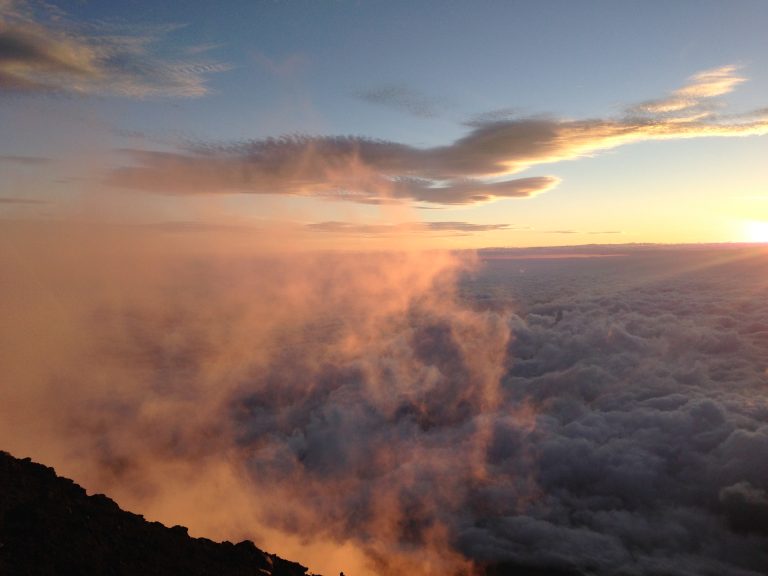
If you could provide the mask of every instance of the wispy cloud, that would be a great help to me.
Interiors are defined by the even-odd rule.
[[[389,84],[357,92],[356,96],[366,102],[405,112],[414,116],[424,118],[429,118],[437,116],[438,101],[423,94],[403,84]]]
[[[253,54],[253,58],[257,63],[261,67],[274,77],[283,80],[295,78],[307,67],[309,60],[307,56],[302,54],[290,54],[280,57],[272,57],[260,52]]]
[[[674,94],[689,99],[685,107],[674,108],[643,104],[644,113],[612,118],[583,119],[527,118],[475,122],[465,136],[445,145],[426,148],[356,136],[290,136],[222,144],[202,144],[172,153],[141,150],[127,151],[134,163],[115,170],[109,179],[113,185],[169,194],[233,192],[300,195],[364,203],[411,201],[441,205],[476,204],[500,199],[530,197],[555,187],[561,181],[553,175],[509,178],[534,166],[583,157],[635,142],[710,137],[727,137],[768,134],[768,119],[762,109],[750,114],[718,115],[713,112],[699,113],[692,102],[708,102],[740,83],[732,66],[696,75],[693,82]]]
[[[111,94],[139,98],[157,96],[196,97],[207,93],[206,79],[209,74],[229,69],[226,64],[197,57],[208,47],[186,47],[176,50],[164,49],[162,41],[177,25],[142,29],[94,24],[88,26],[71,24],[59,10],[53,14],[32,9],[26,2],[4,2],[0,11],[0,92],[100,94]]]
[[[429,233],[454,235],[510,229],[509,224],[478,224],[456,221],[424,222],[412,222],[396,224],[361,224],[337,221],[327,221],[305,225],[308,229],[336,234],[344,234],[374,236],[401,235],[410,233],[414,234]]]
[[[746,78],[738,74],[740,67],[735,65],[728,65],[701,72],[692,76],[687,84],[671,93],[668,97],[647,101],[632,107],[628,110],[635,113],[656,114],[678,113],[683,111],[701,108],[711,103],[711,99],[731,92],[740,84],[746,81]]]
[[[50,163],[51,159],[46,157],[23,155],[0,155],[0,163],[34,166]]]
[[[27,198],[17,197],[0,197],[0,204],[13,205],[32,205],[47,204],[51,202],[44,200]]]
[[[466,123],[469,126],[477,126],[495,122],[511,120],[522,115],[520,109],[513,107],[506,107],[497,109],[485,111],[475,115]]]

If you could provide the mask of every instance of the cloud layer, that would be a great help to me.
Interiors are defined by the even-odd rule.
[[[537,406],[537,430],[533,437],[540,500],[523,513],[500,514],[495,520],[467,527],[462,542],[472,554],[600,574],[759,574],[768,568],[763,498],[767,487],[763,461],[768,423],[764,390],[766,383],[766,312],[761,296],[768,286],[764,276],[765,250],[721,249],[640,251],[611,259],[526,263],[525,274],[513,272],[520,264],[507,264],[506,273],[497,268],[495,275],[513,274],[514,294],[530,302],[515,328],[511,351],[516,359],[504,385],[512,397],[527,398]],[[503,446],[514,435],[501,427],[497,454],[499,471],[512,464]]]
[[[210,74],[228,69],[227,65],[198,57],[194,48],[173,52],[161,48],[163,38],[173,30],[174,26],[139,29],[120,29],[102,24],[89,27],[68,23],[64,14],[51,8],[34,10],[27,2],[5,1],[0,8],[0,91],[10,93],[44,93],[109,94],[140,98],[158,96],[189,97],[201,96],[207,92],[206,77]]]
[[[360,137],[290,136],[226,144],[201,144],[179,152],[127,150],[132,163],[114,171],[109,179],[112,185],[168,194],[236,192],[309,196],[364,203],[380,203],[406,201],[435,204],[477,204],[504,198],[527,198],[554,188],[560,180],[555,176],[509,177],[532,167],[581,157],[635,142],[689,138],[761,135],[768,133],[768,120],[763,110],[737,117],[718,115],[712,109],[717,97],[729,92],[743,80],[732,65],[695,75],[690,83],[667,98],[632,107],[620,118],[571,120],[547,118],[497,119],[471,123],[468,134],[446,145],[423,149],[405,144]]]
[[[296,254],[250,257],[212,255],[208,236],[197,249],[145,231],[7,230],[0,257],[3,272],[0,343],[6,385],[0,386],[0,433],[9,449],[49,462],[93,490],[112,493],[122,505],[167,522],[189,524],[193,533],[232,540],[247,537],[328,573],[446,575],[496,565],[567,574],[758,576],[768,569],[767,493],[768,407],[765,397],[768,331],[766,252],[753,248],[612,248],[609,255],[587,249],[553,260],[551,251],[497,252],[484,268],[456,282],[460,264],[447,253]]]

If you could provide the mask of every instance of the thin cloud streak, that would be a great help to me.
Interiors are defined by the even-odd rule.
[[[511,229],[508,224],[475,224],[467,222],[450,221],[428,222],[409,222],[398,224],[360,224],[337,221],[327,221],[307,224],[306,228],[315,231],[346,235],[384,236],[410,234],[439,233],[458,234],[464,235],[472,233]]]
[[[16,197],[0,197],[0,204],[13,205],[32,205],[49,204],[50,202],[45,200],[35,199]]]
[[[37,166],[50,163],[52,161],[50,158],[38,156],[18,155],[0,155],[0,163],[13,164],[32,166]]]

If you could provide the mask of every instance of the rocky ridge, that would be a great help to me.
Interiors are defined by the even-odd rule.
[[[217,543],[205,538],[190,538],[185,527],[177,526],[169,528],[157,522],[149,522],[139,515],[122,510],[114,501],[102,494],[87,495],[85,490],[71,480],[57,476],[54,469],[25,459],[18,459],[0,450],[0,573],[4,576],[50,576],[73,575],[128,576],[308,576],[306,567],[260,550],[251,541]]]

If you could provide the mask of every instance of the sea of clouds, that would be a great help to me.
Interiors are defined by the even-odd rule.
[[[768,401],[768,321],[766,259],[764,252],[730,247],[643,249],[638,247],[609,250],[609,257],[586,259],[496,260],[489,267],[486,288],[505,288],[521,305],[512,321],[511,366],[502,383],[507,407],[527,402],[536,408],[536,429],[522,437],[515,424],[498,416],[488,457],[493,477],[508,478],[519,465],[520,450],[525,450],[538,495],[522,510],[495,510],[493,514],[477,514],[459,525],[459,548],[474,559],[511,559],[522,564],[575,569],[588,574],[760,574],[768,568],[768,460]],[[494,502],[509,502],[511,491],[491,486]]]
[[[193,534],[235,540],[244,538],[328,574],[467,574],[495,565],[569,574],[758,575],[768,571],[768,354],[767,253],[754,247],[633,247],[481,252],[477,259],[448,253],[276,254],[253,257],[171,251],[167,241],[127,242],[118,234],[99,244],[63,234],[54,242],[25,237],[3,253],[3,328],[0,436],[7,450],[47,462],[93,491],[106,491],[124,507],[164,522],[188,524]]]

